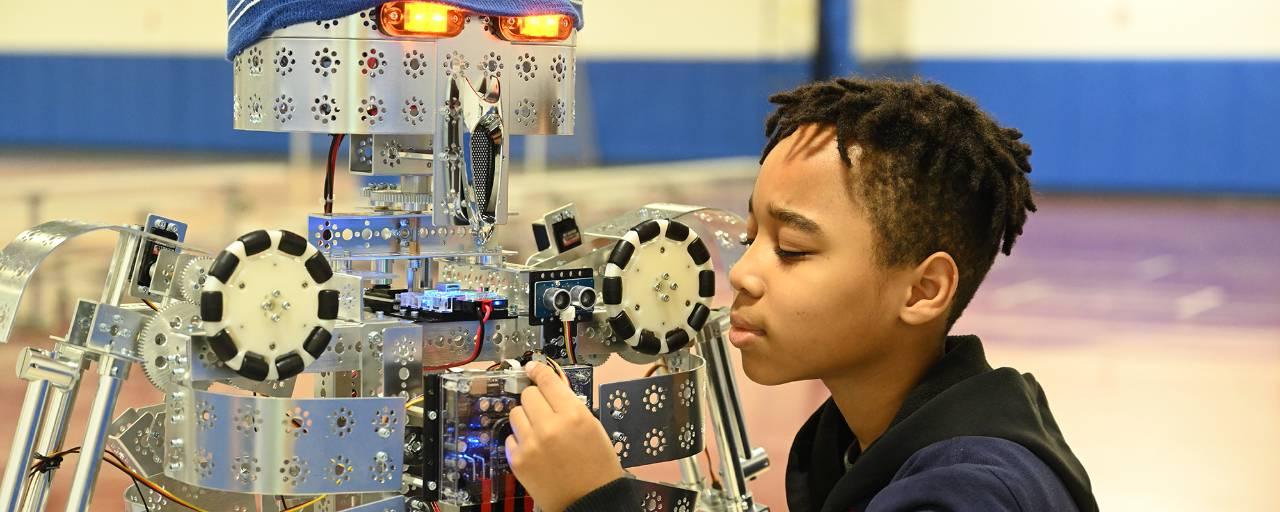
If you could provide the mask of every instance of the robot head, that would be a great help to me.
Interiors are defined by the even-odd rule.
[[[505,167],[512,135],[569,135],[574,131],[575,44],[580,17],[576,6],[566,0],[560,13],[524,13],[521,1],[508,2],[505,9],[495,10],[492,2],[441,2],[404,1],[368,2],[369,7],[336,19],[309,19],[297,13],[277,13],[263,2],[230,13],[234,76],[233,126],[241,130],[351,134],[350,168],[353,173],[371,175],[430,175],[435,225],[468,225],[505,224]],[[257,28],[263,33],[258,39],[242,34]],[[483,3],[486,9],[467,9],[470,3]],[[258,10],[267,20],[252,18]],[[284,27],[266,31],[273,23]]]

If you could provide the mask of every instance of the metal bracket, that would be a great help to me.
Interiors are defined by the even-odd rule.
[[[691,364],[684,371],[634,380],[602,384],[599,389],[600,403],[599,419],[610,436],[623,467],[631,467],[680,459],[697,455],[704,447],[701,403],[698,377],[704,366],[702,358],[690,355]]]
[[[93,224],[70,220],[55,220],[38,225],[23,232],[0,251],[0,343],[7,342],[11,334],[23,295],[40,263],[67,241],[97,231],[114,231],[123,236],[134,236],[149,240],[159,241],[196,254],[208,255],[207,253],[164,238],[124,226]]]
[[[19,356],[17,367],[17,377],[31,382],[42,380],[46,381],[52,386],[63,389],[69,389],[76,383],[80,376],[79,368],[58,357],[53,353],[32,347],[25,347]]]

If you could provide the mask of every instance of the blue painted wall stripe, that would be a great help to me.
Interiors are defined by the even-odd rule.
[[[118,56],[0,55],[0,132],[0,145],[43,145],[122,149],[228,151],[284,151],[287,135],[240,132],[231,129],[231,65],[219,58]]]
[[[811,75],[811,63],[804,61],[683,62],[665,61],[627,62],[586,62],[585,67],[591,87],[589,92],[600,153],[607,163],[637,162],[749,155],[758,154],[764,142],[763,121],[771,110],[768,95],[806,83]]]
[[[7,78],[0,81],[0,146],[41,145],[159,150],[285,151],[286,135],[231,130],[231,65],[219,58],[120,56],[109,57],[0,55],[0,69]],[[579,107],[579,115],[591,115],[600,132],[594,136],[603,163],[620,163],[736,156],[758,152],[763,136],[763,120],[768,112],[767,95],[806,82],[811,73],[808,61],[795,61],[583,62],[578,66],[592,90],[579,92],[591,105]]]
[[[1280,61],[1262,60],[1214,61],[1123,61],[928,60],[911,63],[917,76],[942,82],[972,97],[1003,123],[1018,128],[1033,148],[1033,183],[1044,189],[1198,193],[1280,193],[1280,169],[1273,152],[1280,126]]]
[[[1021,129],[1034,148],[1032,180],[1040,190],[1090,190],[1147,192],[1280,194],[1280,165],[1276,165],[1271,148],[1280,126],[1280,61],[1264,60],[1097,60],[926,60],[915,62],[858,62],[863,73],[918,76],[943,82],[971,96],[1004,123]],[[229,64],[219,58],[119,56],[115,57],[0,55],[0,147],[47,146],[246,152],[284,152],[286,135],[231,130],[231,76]],[[583,61],[578,68],[588,85],[579,92],[588,104],[579,106],[579,125],[595,126],[596,153],[605,164],[755,155],[763,142],[762,121],[770,110],[767,95],[806,82],[815,70],[807,60],[776,61]]]

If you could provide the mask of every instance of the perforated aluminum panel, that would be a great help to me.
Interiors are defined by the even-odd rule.
[[[468,16],[464,30],[456,37],[441,39],[394,38],[378,31],[373,10],[334,20],[301,24],[278,30],[233,58],[234,88],[232,111],[235,129],[261,131],[367,134],[433,134],[440,124],[441,86],[457,72],[475,81],[487,77],[502,83],[502,110],[513,114],[506,127],[508,134],[572,134],[574,122],[575,51],[576,31],[567,41],[552,43],[514,43],[500,39],[488,31],[489,16]]]
[[[167,422],[165,436],[165,475],[195,486],[242,493],[277,494],[281,495],[397,491],[401,488],[405,411],[403,398],[294,399],[231,395],[208,391],[188,390],[167,395]]]

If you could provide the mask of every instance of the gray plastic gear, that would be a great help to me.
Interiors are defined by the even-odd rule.
[[[181,299],[198,305],[200,301],[201,290],[208,275],[208,270],[213,260],[205,257],[189,260],[179,271],[176,278],[176,291]]]
[[[137,352],[142,360],[142,367],[148,380],[159,389],[163,391],[173,391],[181,387],[183,374],[189,367],[188,341],[193,330],[200,323],[199,309],[196,305],[185,302],[175,302],[160,308],[159,312],[147,323],[137,341]]]

